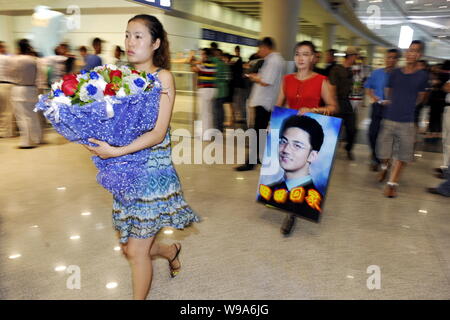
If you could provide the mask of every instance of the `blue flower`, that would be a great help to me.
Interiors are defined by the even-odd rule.
[[[151,73],[147,74],[147,77],[150,82],[151,82],[155,81],[155,77],[151,74],[149,74]]]
[[[83,75],[86,74],[88,71],[85,69],[83,69],[79,72]]]
[[[99,78],[99,77],[98,73],[94,72],[90,72],[90,73],[89,75],[92,80],[98,80]]]
[[[145,85],[145,81],[140,78],[134,80],[134,84],[138,87],[141,88]]]
[[[59,89],[58,89],[54,91],[54,96],[57,97],[59,97],[62,93],[63,95],[63,91]]]
[[[92,84],[88,84],[86,88],[86,91],[87,89],[89,95],[92,96],[93,96],[97,93],[98,89],[93,85]]]

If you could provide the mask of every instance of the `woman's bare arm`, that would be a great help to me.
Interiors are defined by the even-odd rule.
[[[281,82],[278,98],[276,104],[276,105],[281,107],[285,106],[285,102],[284,85],[284,81]]]
[[[323,108],[318,108],[320,113],[323,113],[328,115],[337,113],[338,107],[337,109],[337,104],[333,88],[332,87],[327,78],[322,82],[321,96],[325,103],[325,107]]]

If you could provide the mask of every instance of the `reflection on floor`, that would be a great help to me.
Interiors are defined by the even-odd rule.
[[[420,159],[407,168],[401,182],[398,199],[387,199],[382,196],[382,185],[376,183],[374,173],[368,170],[368,148],[361,144],[356,146],[356,162],[347,162],[344,152],[339,151],[322,220],[319,224],[299,219],[291,237],[285,238],[278,232],[285,214],[254,202],[259,170],[241,173],[235,172],[230,165],[177,165],[187,200],[203,218],[202,222],[183,231],[160,232],[158,240],[166,242],[183,241],[183,251],[181,255],[182,271],[176,279],[170,279],[167,261],[160,259],[154,261],[154,279],[149,299],[446,299],[450,299],[450,199],[425,193],[423,188],[436,185],[439,181],[432,176],[431,168],[440,164],[441,154],[424,152]],[[111,196],[95,182],[96,169],[89,158],[89,153],[81,146],[69,143],[54,133],[47,136],[48,144],[32,150],[16,150],[18,138],[0,139],[0,178],[0,299],[129,299],[131,295],[130,268],[117,248],[118,243],[111,225]],[[369,290],[367,284],[371,272],[369,266],[379,266],[381,273],[381,289]],[[73,288],[73,281],[79,270],[80,289]]]

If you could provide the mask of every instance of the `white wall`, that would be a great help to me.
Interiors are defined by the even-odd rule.
[[[198,49],[202,46],[201,41],[201,28],[210,26],[201,23],[166,15],[160,10],[145,6],[137,5],[129,1],[120,0],[100,1],[95,1],[82,0],[74,2],[73,0],[24,0],[19,4],[4,0],[0,0],[0,10],[31,10],[38,4],[48,5],[54,8],[65,8],[75,3],[81,7],[80,28],[66,33],[65,41],[69,43],[73,53],[78,53],[76,49],[83,44],[89,48],[93,38],[98,37],[106,41],[103,45],[103,51],[102,56],[105,63],[112,62],[113,48],[117,45],[124,47],[124,34],[127,22],[134,14],[103,14],[101,7],[112,8],[116,7],[133,8],[142,8],[142,11],[138,10],[135,12],[148,13],[157,16],[163,24],[168,34],[171,47],[171,51],[174,55],[178,52],[185,52]],[[231,10],[203,0],[180,0],[175,2],[175,9],[186,12],[193,15],[218,21],[250,30],[259,31],[259,21]],[[22,38],[29,38],[32,28],[30,16],[0,16],[0,40],[5,39],[13,45],[13,41]],[[84,8],[90,8],[90,11],[100,8],[94,14],[82,12]],[[244,48],[244,52],[249,51],[256,51],[250,48]],[[237,33],[230,30],[221,30],[232,33]],[[227,50],[232,54],[234,50]],[[230,45],[232,49],[236,45]]]
[[[5,42],[10,53],[14,51],[14,44],[13,29],[12,24],[13,26],[13,21],[11,16],[0,15],[0,40]]]
[[[103,52],[101,55],[106,63],[113,61],[113,49],[117,44],[124,48],[124,38],[127,21],[134,15],[126,14],[92,14],[81,14],[80,29],[67,32],[64,38],[70,45],[73,52],[80,46],[84,45],[90,47],[93,38],[98,37],[106,41],[103,45]],[[163,24],[168,34],[172,52],[183,51],[183,49],[197,49],[200,36],[200,32],[201,28],[199,23],[188,21],[187,20],[173,17],[162,14],[158,11],[153,13]],[[31,21],[30,17],[23,16],[6,17],[11,18],[13,27],[12,28],[11,37],[15,39],[28,38],[32,29]],[[9,32],[3,32],[3,27],[1,32],[5,34]]]

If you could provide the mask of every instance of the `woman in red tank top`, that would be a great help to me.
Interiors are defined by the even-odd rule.
[[[312,71],[313,67],[313,62],[316,51],[314,44],[309,41],[304,41],[297,44],[295,48],[295,55],[294,59],[298,72],[289,74],[284,77],[277,102],[277,106],[286,106],[290,108],[299,110],[300,115],[308,112],[319,113],[329,115],[337,112],[336,101],[330,84],[327,77]],[[320,104],[321,99],[325,102],[325,106],[321,107]]]

